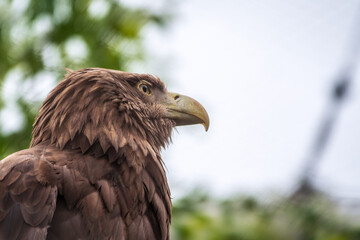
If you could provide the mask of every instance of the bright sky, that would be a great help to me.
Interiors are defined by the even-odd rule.
[[[193,0],[178,3],[177,15],[173,24],[164,32],[150,27],[145,34],[148,48],[155,60],[148,67],[134,66],[134,71],[148,71],[170,81],[168,88],[196,98],[207,108],[211,119],[210,131],[205,133],[201,126],[181,127],[174,135],[173,144],[163,153],[173,194],[176,199],[194,186],[200,186],[217,195],[226,195],[241,192],[253,193],[268,192],[286,192],[293,188],[311,144],[326,105],[332,82],[349,51],[348,45],[351,41],[351,33],[356,11],[360,7],[357,0],[284,1],[276,0],[235,1]],[[360,106],[358,77],[342,112],[331,141],[316,176],[320,185],[333,194],[340,197],[360,197],[359,171],[360,167],[360,127]],[[144,4],[141,0],[132,4]]]

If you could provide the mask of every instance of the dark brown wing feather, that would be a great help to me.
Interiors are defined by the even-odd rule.
[[[56,207],[57,187],[41,181],[40,171],[41,159],[37,158],[31,149],[13,154],[0,162],[0,239],[32,239],[37,240],[46,239],[48,225],[51,221]]]
[[[136,240],[147,239],[151,240],[168,239],[168,229],[170,222],[170,198],[163,170],[157,170],[157,164],[152,160],[148,159],[144,168],[137,173],[130,167],[126,161],[118,163],[111,163],[105,158],[97,158],[81,154],[81,152],[61,150],[50,146],[41,145],[12,155],[0,162],[0,239],[103,239]],[[129,177],[133,173],[136,177]],[[156,176],[150,176],[156,172]]]
[[[168,232],[171,210],[170,195],[163,170],[155,171],[157,164],[152,158],[145,159],[144,165],[150,170],[144,168],[136,172],[126,160],[111,164],[106,157],[98,158],[82,154],[81,151],[67,150],[62,151],[54,147],[47,146],[44,154],[47,161],[53,163],[56,171],[60,177],[61,184],[56,211],[49,231],[49,239],[100,239],[139,240],[146,239],[150,240],[169,239]],[[150,173],[159,175],[151,177]]]

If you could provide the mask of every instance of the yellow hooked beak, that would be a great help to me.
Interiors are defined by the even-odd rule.
[[[209,118],[208,114],[203,106],[198,102],[194,99],[186,96],[175,93],[168,93],[166,100],[162,103],[166,108],[166,117],[171,119],[175,121],[177,127],[178,126],[197,124],[202,124],[205,128],[206,132],[209,127]]]

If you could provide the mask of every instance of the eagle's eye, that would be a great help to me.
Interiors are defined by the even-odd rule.
[[[152,94],[151,89],[151,87],[147,84],[143,82],[142,82],[138,84],[138,89],[143,93],[147,95],[151,95]]]

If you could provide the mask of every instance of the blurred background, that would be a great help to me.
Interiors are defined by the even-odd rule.
[[[76,0],[51,1],[45,0],[0,0],[0,159],[14,152],[29,146],[33,121],[42,102],[49,92],[62,78],[67,68],[103,67],[135,72],[144,72],[159,76],[170,90],[194,97],[208,109],[211,121],[208,133],[199,126],[183,127],[174,132],[173,144],[163,151],[173,197],[172,239],[230,239],[249,240],[262,239],[331,240],[360,239],[360,87],[359,83],[360,27],[360,2],[356,0],[281,1],[271,0],[235,1],[195,0],[190,1],[166,0]]]

